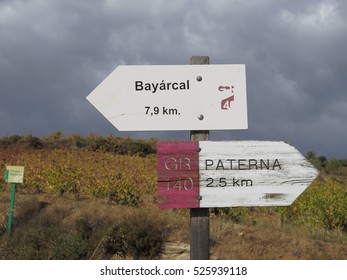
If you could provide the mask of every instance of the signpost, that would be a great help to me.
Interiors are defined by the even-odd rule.
[[[245,64],[231,65],[227,64],[215,65],[209,65],[209,57],[203,56],[192,56],[190,65],[173,65],[119,66],[91,93],[87,96],[87,100],[93,105],[120,131],[191,130],[191,141],[208,140],[209,130],[234,129],[248,129]],[[209,209],[192,207],[191,212],[191,259],[209,259]],[[187,201],[185,205],[181,203],[181,199],[186,200],[186,195],[172,187],[171,193],[175,193],[175,198],[171,197],[171,206],[178,204],[182,207],[190,205],[191,201]],[[195,190],[193,186],[197,180],[191,173],[198,175],[197,171],[185,170],[186,174],[193,181],[178,179],[175,185],[184,184],[185,188],[191,188]],[[184,147],[176,147],[176,151],[186,152],[186,147],[191,154],[196,153],[189,144]],[[176,163],[172,160],[166,163],[166,169],[177,164],[183,169],[185,162]],[[194,165],[192,159],[190,167]],[[166,173],[165,167],[162,172]]]
[[[5,181],[6,183],[10,183],[12,184],[12,188],[10,204],[10,208],[8,222],[8,237],[11,233],[12,223],[13,212],[15,199],[16,186],[16,183],[23,183],[24,175],[24,167],[22,166],[7,166],[6,169],[5,177]]]
[[[210,214],[208,208],[190,208],[190,260],[208,260],[210,257]],[[200,141],[209,140],[209,130],[191,130],[190,133],[190,141]],[[190,62],[190,64],[196,65],[209,64],[209,56],[192,56]],[[203,119],[204,115],[200,115],[199,118]],[[228,120],[226,119],[221,120],[221,122],[225,122]],[[223,89],[219,85],[218,90]],[[221,103],[221,108],[223,108],[222,105]]]
[[[248,129],[245,65],[209,65],[209,57],[201,56],[192,56],[191,65],[135,66],[119,66],[91,93],[87,96],[87,100],[93,105],[120,131],[191,130],[191,142],[159,142],[158,147],[158,199],[160,208],[190,208],[191,242],[191,259],[209,259],[209,207],[283,206],[291,204],[317,176],[318,172],[295,148],[284,142],[256,141],[237,141],[217,142],[209,141],[209,130]]]
[[[87,100],[109,120],[119,131],[180,130],[205,130],[236,129],[247,129],[248,125],[247,118],[247,109],[245,65],[241,64],[222,64],[218,65],[151,65],[119,66],[92,92],[87,96]]]
[[[291,205],[296,198],[308,187],[317,176],[318,172],[305,158],[301,153],[292,146],[282,141],[200,141],[198,142],[184,142],[180,144],[176,142],[159,142],[158,147],[158,192],[160,208],[206,208],[229,207],[274,206],[284,206]],[[185,153],[179,147],[185,147],[189,144],[195,153]],[[198,164],[195,163],[198,156]],[[178,197],[179,203],[175,201]]]

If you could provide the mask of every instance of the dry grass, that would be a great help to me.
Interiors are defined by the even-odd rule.
[[[22,242],[26,237],[29,242],[40,242],[47,237],[47,232],[38,230],[43,226],[50,230],[56,226],[56,231],[50,232],[52,239],[62,243],[55,246],[53,251],[45,252],[40,255],[32,252],[35,248],[30,247],[20,248],[27,251],[27,255],[19,255],[19,259],[30,258],[60,258],[101,259],[154,259],[159,258],[165,243],[169,242],[184,243],[189,243],[189,210],[162,210],[151,204],[141,207],[130,207],[107,203],[106,199],[99,199],[87,196],[81,196],[77,199],[72,195],[52,196],[53,195],[27,193],[19,190],[17,194],[14,215],[13,239]],[[345,233],[289,224],[282,224],[280,214],[275,212],[255,210],[251,212],[251,218],[237,223],[229,218],[211,215],[211,259],[347,259],[347,238]],[[10,191],[0,191],[0,209],[3,232],[0,231],[1,249],[9,241],[6,237],[7,213],[9,205]],[[126,239],[125,232],[131,240],[136,240],[142,235],[147,236],[138,245]],[[72,234],[59,239],[56,235],[66,233]],[[23,231],[32,233],[29,237],[23,235]],[[14,255],[6,255],[11,259],[16,258]],[[65,247],[68,252],[62,252]]]
[[[182,225],[183,215],[161,211],[155,207],[145,207],[141,208],[122,206],[107,203],[106,199],[99,199],[85,196],[78,199],[72,195],[53,196],[44,194],[33,194],[22,192],[17,193],[13,219],[13,230],[11,238],[7,239],[6,229],[7,221],[7,215],[10,193],[6,191],[0,193],[1,201],[5,202],[8,198],[7,203],[1,203],[1,208],[3,229],[0,233],[0,240],[3,249],[5,244],[9,247],[7,251],[0,251],[0,258],[21,259],[43,258],[44,259],[57,257],[62,258],[103,259],[120,258],[149,259],[159,258],[165,241],[186,235],[183,239],[189,238]],[[39,248],[26,246],[25,239],[33,243],[45,243],[46,238],[62,242],[57,236],[62,232],[68,234],[64,240],[66,247],[74,245],[83,247],[83,252],[78,252],[77,248],[68,254],[61,254],[55,255],[58,250],[59,244],[50,244],[44,245]],[[10,251],[22,252],[18,256]],[[54,251],[48,251],[50,247],[55,247]],[[12,246],[17,246],[14,250],[10,250]],[[42,253],[33,251],[42,249]],[[30,237],[26,236],[29,231]]]

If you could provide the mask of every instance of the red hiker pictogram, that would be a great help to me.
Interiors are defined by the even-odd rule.
[[[234,101],[234,95],[231,96],[227,98],[222,100],[221,103],[221,109],[226,110],[230,109],[231,107],[231,102]]]

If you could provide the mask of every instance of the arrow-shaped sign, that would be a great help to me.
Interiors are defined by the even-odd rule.
[[[317,170],[292,146],[284,142],[262,141],[202,141],[198,142],[158,142],[158,190],[159,208],[191,208],[214,207],[263,206],[286,206],[291,204],[311,183],[318,175]]]
[[[119,66],[86,98],[120,131],[171,130],[208,130],[231,129],[247,129],[248,125],[247,118],[247,109],[245,65],[173,65],[155,66],[151,65],[145,66]]]

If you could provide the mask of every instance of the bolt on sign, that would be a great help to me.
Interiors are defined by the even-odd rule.
[[[24,166],[8,166],[6,167],[5,178],[5,182],[8,183],[23,183],[24,175]]]
[[[269,206],[288,206],[308,187],[317,176],[318,172],[305,158],[301,153],[292,146],[282,141],[201,141],[197,142],[159,142],[157,167],[158,173],[158,199],[160,208],[191,208]]]
[[[120,131],[195,130],[248,129],[245,64],[209,64],[207,65],[141,65],[131,66],[127,65],[119,66],[97,87],[87,96],[87,100]]]

